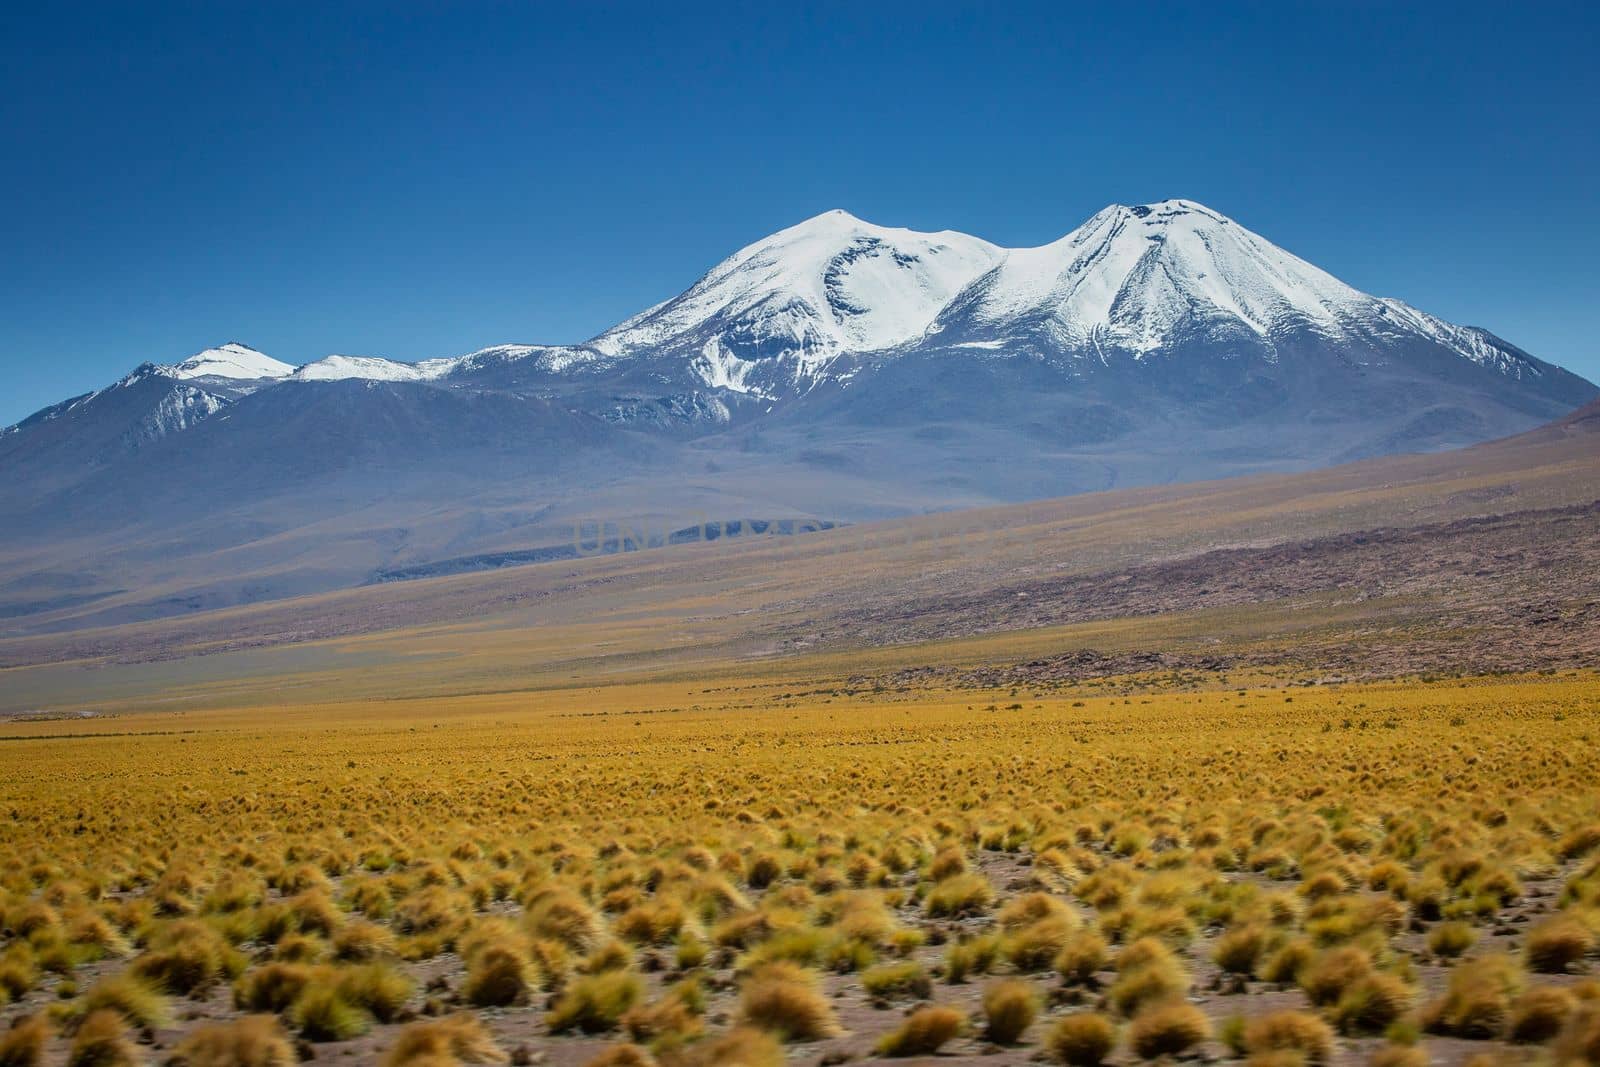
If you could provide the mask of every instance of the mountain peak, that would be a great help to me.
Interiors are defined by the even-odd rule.
[[[1004,256],[1001,249],[983,240],[953,231],[931,233],[874,225],[838,208],[805,220],[744,247],[714,267],[688,291],[625,322],[590,342],[592,347],[610,357],[646,349],[688,347],[708,362],[701,376],[710,384],[749,380],[746,369],[736,365],[753,361],[797,361],[785,374],[793,380],[805,379],[821,363],[842,352],[869,352],[891,347],[919,336],[946,303]]]
[[[1137,217],[1163,220],[1189,214],[1198,214],[1217,221],[1226,222],[1231,221],[1224,215],[1196,201],[1179,198],[1174,198],[1146,204],[1127,206],[1126,210]]]
[[[228,342],[218,347],[205,350],[165,370],[170,377],[185,379],[208,377],[243,380],[272,379],[286,377],[295,371],[293,366],[274,359],[239,342]]]

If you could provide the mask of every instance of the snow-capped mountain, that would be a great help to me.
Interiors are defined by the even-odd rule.
[[[918,339],[946,304],[976,278],[1003,260],[1005,251],[978,238],[951,231],[930,234],[871,225],[839,209],[819,215],[744,248],[715,267],[687,292],[633,317],[589,342],[590,349],[613,359],[644,356],[684,357],[705,386],[771,399],[814,384],[840,355],[877,352]]]
[[[217,378],[243,381],[284,378],[293,373],[295,368],[237,342],[230,342],[217,348],[205,350],[175,365],[159,369],[168,376],[179,379]]]
[[[0,559],[33,560],[0,577],[0,617],[49,619],[65,590],[120,590],[112,600],[73,618],[128,618],[324,588],[445,561],[560,551],[578,517],[675,522],[788,515],[848,520],[1129,485],[1308,467],[1386,452],[1441,449],[1511,434],[1561,416],[1596,396],[1595,386],[1479,328],[1445,322],[1399,300],[1366,294],[1192,200],[1105,208],[1057,242],[1010,250],[958,232],[917,233],[829,211],[736,251],[683,292],[578,345],[505,344],[417,363],[335,354],[297,368],[234,342],[171,364],[145,362],[117,383],[40,411],[0,435]]]
[[[330,355],[292,371],[292,377],[299,381],[334,381],[354,379],[377,381],[423,381],[441,377],[452,369],[457,361],[449,358],[423,361],[415,364],[394,361],[379,357],[340,355]]]
[[[1174,200],[1140,207],[1110,206],[1058,241],[1040,247],[1014,250],[942,312],[935,330],[955,331],[980,346],[1032,334],[1063,349],[1109,358],[1115,352],[1141,357],[1167,346],[1183,331],[1197,329],[1253,335],[1270,344],[1273,334],[1286,328],[1315,330],[1331,338],[1345,335],[1344,323],[1374,305],[1375,301],[1215,212],[1190,201]]]

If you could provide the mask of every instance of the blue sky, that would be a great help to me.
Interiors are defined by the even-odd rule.
[[[0,249],[0,424],[113,379],[142,360],[174,361],[214,343],[238,339],[295,364],[335,352],[413,359],[460,353],[495,342],[576,342],[687,286],[712,263],[746,242],[833,206],[882,224],[961,229],[1010,246],[1051,241],[1106,204],[1186,196],[1209,204],[1360,288],[1492,330],[1538,355],[1600,380],[1600,120],[1600,15],[1593,6],[1311,4],[1185,5],[696,5],[203,4],[0,11]]]

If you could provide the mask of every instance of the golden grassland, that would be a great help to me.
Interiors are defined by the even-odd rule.
[[[305,1057],[410,1064],[543,1061],[692,1067],[947,1054],[1092,1065],[1198,1054],[1259,1064],[1600,1063],[1600,834],[1600,679],[1595,673],[1290,687],[1264,675],[1166,692],[1152,679],[1116,679],[1067,691],[886,688],[817,676],[705,677],[473,696],[116,715],[0,724],[0,1017],[0,1063],[288,1064]]]

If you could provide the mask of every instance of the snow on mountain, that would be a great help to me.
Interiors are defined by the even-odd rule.
[[[716,266],[684,294],[641,313],[594,339],[588,346],[609,357],[625,356],[648,350],[683,349],[706,384],[735,391],[753,391],[753,363],[774,358],[794,360],[797,379],[813,375],[833,357],[844,352],[874,352],[920,337],[939,311],[960,290],[1003,258],[1003,250],[981,239],[950,231],[930,233],[871,225],[841,210],[821,214],[744,248]]]
[[[167,376],[179,379],[190,379],[206,377],[246,380],[283,378],[293,373],[295,368],[242,344],[232,342],[219,347],[205,350],[180,363],[162,369]]]
[[[436,379],[449,373],[456,363],[454,359],[434,359],[412,364],[376,357],[341,355],[330,355],[293,371],[292,377],[298,381],[332,381],[354,379],[381,381],[423,381]]]
[[[186,386],[178,388],[167,394],[140,421],[134,435],[139,441],[153,441],[170,434],[182,432],[224,409],[228,403],[225,399],[196,388]]]
[[[437,361],[451,364],[447,373],[461,373],[487,370],[499,366],[521,363],[550,374],[558,374],[605,361],[601,354],[589,348],[570,346],[545,346],[518,344],[506,344],[484,348],[454,359]]]
[[[1376,301],[1227,218],[1191,200],[1170,200],[1143,206],[1111,205],[1058,241],[1039,247],[1015,250],[952,305],[935,330],[962,319],[970,332],[1003,334],[1019,324],[1042,330],[1067,349],[1121,349],[1141,356],[1167,345],[1177,329],[1196,324],[1238,327],[1265,339],[1289,324],[1336,338],[1346,333],[1351,316],[1367,317]]]
[[[462,356],[408,363],[370,356],[332,355],[297,369],[236,342],[207,350],[171,367],[144,365],[120,386],[148,373],[191,383],[227,401],[278,383],[359,380],[537,391],[603,417],[673,422],[685,412],[713,412],[724,423],[741,400],[760,400],[760,410],[808,394],[821,382],[863,384],[887,364],[911,355],[975,353],[993,361],[1023,357],[1082,368],[1140,363],[1162,353],[1201,380],[1207,366],[1241,356],[1273,365],[1287,352],[1315,353],[1363,367],[1387,360],[1409,365],[1431,353],[1429,374],[1449,376],[1451,355],[1506,378],[1561,391],[1560,372],[1480,329],[1447,323],[1398,301],[1366,295],[1206,206],[1185,199],[1106,208],[1058,241],[1032,248],[1005,249],[970,235],[875,226],[840,210],[826,212],[744,247],[715,266],[690,288],[578,346],[497,345]],[[57,416],[99,396],[93,393],[55,411]],[[185,421],[170,411],[158,422],[175,426]],[[189,409],[204,416],[208,402],[193,400]]]
[[[1517,349],[1481,328],[1457,325],[1440,319],[1398,300],[1383,297],[1372,309],[1376,317],[1373,321],[1375,330],[1380,333],[1406,332],[1431,338],[1462,357],[1512,378],[1538,377],[1544,374],[1539,364]]]

